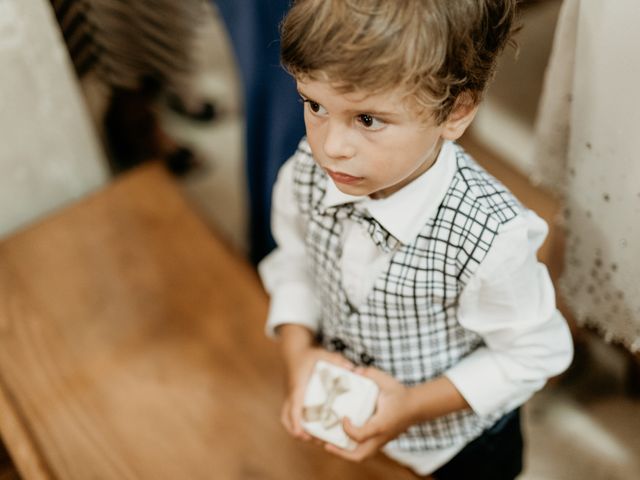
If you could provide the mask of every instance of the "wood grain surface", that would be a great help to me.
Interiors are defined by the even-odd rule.
[[[0,243],[0,430],[23,479],[145,479],[230,479],[411,479],[417,477],[381,456],[358,465],[330,456],[315,446],[291,440],[277,421],[282,400],[282,369],[275,345],[263,335],[268,300],[252,268],[218,241],[191,209],[169,176],[157,164],[138,169],[101,192]]]

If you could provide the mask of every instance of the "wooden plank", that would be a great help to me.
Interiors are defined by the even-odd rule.
[[[6,436],[7,445],[24,479],[191,479],[324,479],[329,478],[408,479],[416,476],[380,456],[359,466],[330,456],[314,446],[291,440],[279,424],[278,414],[282,400],[282,367],[274,345],[263,336],[268,301],[253,270],[218,241],[190,209],[167,174],[156,165],[142,168],[94,196],[1,243],[0,248],[0,384],[7,409],[0,419],[2,434],[16,430],[20,435]]]
[[[0,441],[0,480],[20,480],[20,478],[13,462],[3,443]],[[0,409],[4,409],[5,405],[0,405]]]
[[[4,384],[0,389],[0,425],[3,443],[11,445],[12,458],[6,458],[3,444],[3,454],[0,469],[0,480],[18,478],[15,468],[15,464],[19,465],[26,478],[37,480],[48,480],[52,478],[50,472],[44,463],[31,434],[28,430],[28,425],[16,402],[8,399],[8,390]]]

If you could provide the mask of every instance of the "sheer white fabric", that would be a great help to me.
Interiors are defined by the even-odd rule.
[[[607,339],[621,342],[634,352],[640,351],[640,173],[637,156],[640,149],[640,91],[637,86],[640,79],[640,55],[636,52],[640,41],[640,4],[635,0],[565,0],[558,24],[554,47],[547,73],[537,126],[537,180],[562,196],[565,202],[565,223],[568,235],[565,268],[560,287],[579,324],[594,327]]]

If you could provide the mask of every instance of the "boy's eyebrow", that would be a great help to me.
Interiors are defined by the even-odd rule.
[[[297,91],[299,95],[308,99],[309,97],[299,88],[297,88]]]
[[[353,114],[363,114],[365,113],[374,116],[390,117],[394,117],[400,115],[396,112],[383,111],[372,109],[350,109],[346,112]],[[307,95],[299,88],[297,88],[298,94],[308,100],[316,101],[312,99]]]
[[[356,109],[358,110],[352,109],[354,110],[348,110],[349,113],[356,114],[368,114],[373,116],[386,117],[394,117],[400,115],[396,112],[380,111],[379,110],[369,109]]]

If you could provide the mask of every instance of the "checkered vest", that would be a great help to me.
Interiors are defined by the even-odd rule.
[[[393,253],[388,267],[376,280],[364,303],[358,306],[351,305],[342,285],[340,264],[343,222],[352,206],[324,207],[322,201],[329,180],[324,171],[315,164],[307,143],[304,139],[299,146],[294,175],[294,190],[299,209],[306,222],[306,245],[316,289],[322,309],[320,339],[326,348],[339,351],[356,364],[372,364],[410,387],[438,376],[483,344],[481,337],[461,326],[457,321],[458,299],[464,287],[485,257],[501,226],[518,215],[522,208],[515,198],[499,183],[474,162],[460,147],[456,146],[457,171],[434,217],[428,221],[411,244],[399,244]],[[470,441],[495,422],[504,411],[485,418],[469,411],[455,413],[412,427],[391,443],[394,448],[412,451],[439,449]]]

